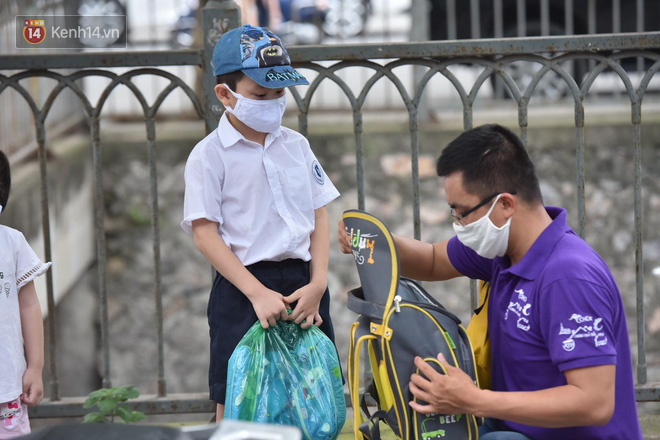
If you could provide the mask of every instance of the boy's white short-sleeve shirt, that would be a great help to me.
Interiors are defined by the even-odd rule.
[[[0,374],[0,403],[11,401],[19,397],[22,392],[22,378],[26,368],[18,295],[22,287],[47,271],[51,263],[43,263],[28,244],[22,233],[14,229],[0,225],[0,365],[2,365],[2,374]]]
[[[315,210],[322,207],[340,195],[338,191],[325,173],[312,151],[306,138],[296,131],[283,127],[266,137],[265,147],[245,139],[229,122],[227,115],[223,114],[217,128],[197,144],[188,158],[185,169],[184,218],[180,225],[187,233],[192,233],[192,221],[203,218],[218,223],[220,236],[245,266],[261,261],[278,261],[289,258],[296,258],[310,261],[310,236],[315,226]]]

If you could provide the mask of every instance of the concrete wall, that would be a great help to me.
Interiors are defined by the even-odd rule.
[[[52,271],[55,299],[57,303],[70,290],[95,259],[95,246],[94,242],[92,185],[93,177],[91,162],[88,156],[90,142],[84,135],[70,136],[54,145],[49,146],[48,179],[50,226],[53,267]],[[45,259],[42,227],[40,175],[37,159],[12,166],[12,189],[7,210],[2,213],[0,220],[3,224],[21,230],[40,258]],[[44,316],[46,316],[46,276],[36,279],[36,284]]]

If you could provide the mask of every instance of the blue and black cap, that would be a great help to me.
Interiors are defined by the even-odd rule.
[[[247,25],[233,29],[222,36],[214,48],[212,63],[213,74],[217,76],[240,71],[261,86],[268,88],[278,88],[309,84],[306,78],[291,67],[291,60],[280,38],[265,28]]]

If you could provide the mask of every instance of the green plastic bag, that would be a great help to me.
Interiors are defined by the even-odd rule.
[[[341,371],[335,347],[331,340],[316,326],[304,330],[294,322],[278,321],[276,325],[263,330],[258,320],[242,338],[229,360],[227,388],[224,417],[228,419],[296,426],[302,430],[303,438],[311,440],[336,439],[345,423],[346,410]]]

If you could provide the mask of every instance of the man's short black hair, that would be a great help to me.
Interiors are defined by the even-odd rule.
[[[528,203],[542,203],[542,197],[534,166],[522,142],[512,131],[497,124],[489,124],[465,131],[444,148],[436,164],[436,170],[439,176],[445,177],[456,172],[461,172],[463,176],[463,183],[465,190],[480,197],[485,198],[497,192],[508,192],[515,191],[520,198]]]
[[[216,76],[216,84],[226,84],[232,91],[236,92],[236,86],[239,81],[245,77],[244,73],[240,71],[237,71],[225,74]]]
[[[6,207],[8,202],[11,185],[11,176],[9,162],[7,157],[4,152],[0,151],[0,205],[2,205],[4,211]]]

